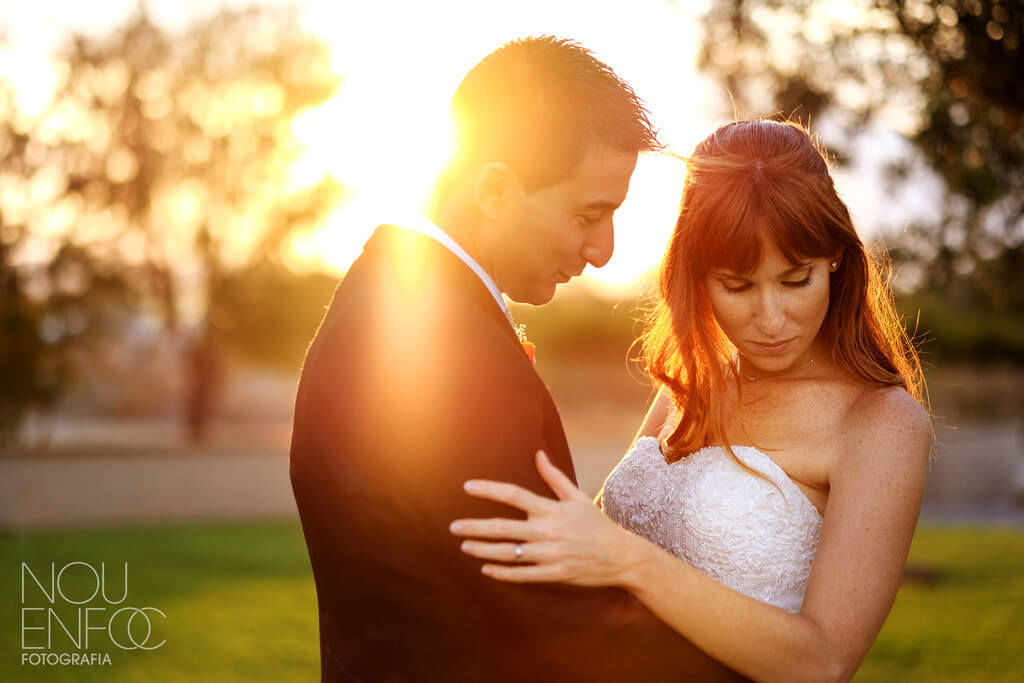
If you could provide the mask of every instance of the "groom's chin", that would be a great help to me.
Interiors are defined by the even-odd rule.
[[[532,286],[522,288],[522,290],[505,292],[509,299],[517,303],[538,306],[546,304],[553,298],[556,290],[557,284],[553,282],[549,284],[536,284]]]

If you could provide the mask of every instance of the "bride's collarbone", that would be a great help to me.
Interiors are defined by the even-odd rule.
[[[729,397],[729,412],[744,423],[748,429],[786,434],[793,437],[805,431],[813,433],[840,429],[850,407],[864,391],[845,383],[833,382],[794,383],[785,387],[745,387]]]
[[[864,392],[865,387],[858,383],[842,378],[828,379],[779,380],[773,381],[744,383],[741,387],[734,385],[729,393],[733,400],[741,400],[743,404],[755,404],[767,402],[778,403],[790,403],[813,402],[819,405],[844,404],[854,400]]]

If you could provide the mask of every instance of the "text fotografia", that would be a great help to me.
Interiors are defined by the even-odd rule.
[[[87,562],[75,561],[59,566],[54,563],[41,567],[21,562],[21,620],[22,664],[33,666],[65,666],[69,665],[104,666],[111,664],[110,653],[85,650],[112,647],[122,650],[156,650],[166,643],[156,633],[166,617],[164,612],[154,606],[132,606],[124,604],[128,597],[128,565],[124,563],[122,577],[120,569],[108,571],[105,562],[97,568]]]
[[[71,665],[111,665],[111,659],[108,653],[54,653],[22,652],[21,659],[22,665],[38,666],[43,665],[53,666],[58,665],[64,666]]]

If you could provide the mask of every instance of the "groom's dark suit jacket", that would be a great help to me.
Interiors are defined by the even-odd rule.
[[[480,574],[481,561],[462,554],[447,525],[458,517],[516,516],[519,511],[464,495],[462,483],[472,477],[515,482],[543,495],[553,495],[534,469],[534,451],[544,448],[558,468],[576,477],[556,407],[496,302],[476,275],[454,255],[430,238],[393,226],[380,226],[339,286],[304,363],[295,410],[290,472],[317,588],[323,681],[471,681],[533,683],[540,681],[642,682],[731,680],[735,676],[660,622],[622,591],[547,584],[517,585],[495,581]]]

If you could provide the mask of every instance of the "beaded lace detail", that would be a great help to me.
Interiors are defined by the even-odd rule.
[[[730,588],[795,613],[800,610],[820,534],[822,516],[799,488],[769,456],[753,447],[733,446],[732,451],[750,468],[767,476],[775,485],[742,469],[723,447],[709,446],[671,464],[665,461],[656,438],[643,437],[606,480],[602,502],[605,513],[616,523],[654,542]]]

